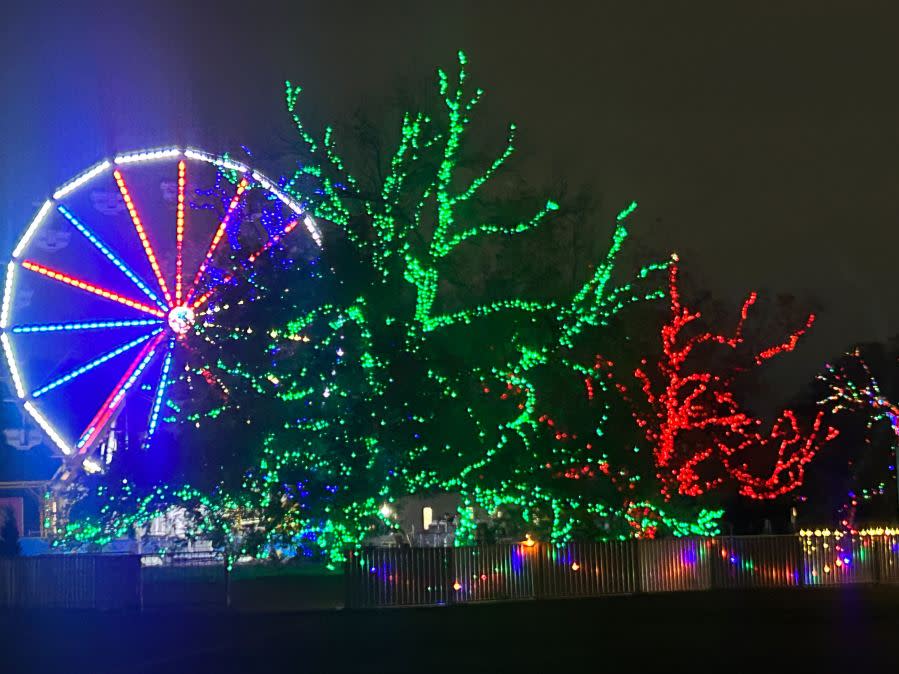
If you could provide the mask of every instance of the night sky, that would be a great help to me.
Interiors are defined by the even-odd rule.
[[[537,183],[559,176],[591,187],[603,202],[597,222],[610,222],[614,213],[633,199],[641,204],[632,232],[643,244],[658,250],[678,250],[691,274],[721,298],[735,303],[748,288],[790,293],[823,306],[819,324],[793,361],[804,376],[852,342],[882,339],[899,332],[899,317],[891,292],[899,275],[894,258],[899,247],[899,15],[887,2],[790,2],[787,10],[756,2],[552,2],[243,2],[4,3],[2,34],[0,242],[8,252],[39,201],[71,175],[115,151],[185,142],[221,152],[245,144],[263,154],[283,146],[289,120],[283,110],[283,79],[304,84],[306,114],[313,121],[341,120],[360,106],[379,105],[399,84],[429,78],[437,65],[452,68],[457,48],[469,53],[473,80],[487,90],[491,120],[501,138],[506,119],[519,123],[524,174]]]

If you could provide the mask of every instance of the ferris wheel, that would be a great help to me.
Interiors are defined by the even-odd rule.
[[[295,228],[308,236],[292,245],[311,260],[322,246],[321,233],[315,220],[274,182],[241,162],[189,148],[167,148],[122,154],[101,162],[61,186],[42,204],[15,247],[7,267],[0,316],[0,338],[17,399],[66,459],[60,478],[67,480],[81,468],[89,472],[102,470],[101,447],[115,435],[109,432],[127,405],[130,435],[149,448],[169,406],[173,380],[186,370],[192,336],[217,308],[217,294],[265,254],[272,254]]]

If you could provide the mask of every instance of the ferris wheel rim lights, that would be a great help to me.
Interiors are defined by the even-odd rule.
[[[322,248],[322,234],[316,222],[304,207],[259,171],[227,157],[217,156],[194,148],[173,146],[119,153],[92,166],[61,185],[42,203],[13,249],[6,271],[0,308],[0,341],[17,396],[30,416],[65,456],[81,456],[81,464],[87,471],[89,462],[100,468],[87,454],[130,389],[159,354],[166,353],[151,407],[146,445],[156,429],[172,363],[172,351],[179,338],[190,329],[179,322],[176,330],[173,319],[181,309],[189,321],[198,306],[214,294],[215,288],[206,290],[195,300],[199,284],[231,214],[244,191],[255,183],[297,215],[280,233],[271,235],[266,244],[244,262],[252,264],[259,255],[280,241],[302,220],[307,232],[317,247]],[[119,168],[141,163],[173,159],[184,157],[178,164],[177,256],[174,292],[170,293],[152,247]],[[186,167],[184,159],[200,161],[241,175],[240,185],[206,255],[194,283],[182,285],[181,247],[184,236]],[[10,336],[133,327],[150,328],[150,332],[106,352],[29,392]],[[153,303],[155,307],[22,257],[37,231],[55,209],[92,245]],[[118,186],[153,273],[165,298],[161,299],[124,261],[81,220],[60,201],[108,171]],[[64,323],[52,322],[9,325],[19,266],[24,269],[151,316],[131,319],[95,319]],[[68,442],[34,402],[43,395],[140,344],[144,346],[75,443]],[[166,346],[163,341],[170,331],[171,338]]]

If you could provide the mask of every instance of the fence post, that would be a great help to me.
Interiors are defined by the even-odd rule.
[[[534,562],[531,566],[531,596],[535,599],[542,599],[545,594],[545,583],[548,565],[549,545],[541,542],[534,546],[533,554]]]
[[[871,544],[874,570],[873,577],[873,584],[881,584],[881,569],[886,566],[885,541],[879,536],[875,539],[872,535],[869,539]],[[861,550],[863,543],[862,537],[858,536],[857,549]]]
[[[643,593],[643,581],[642,562],[640,548],[640,539],[632,539],[627,542],[631,545],[633,553],[632,555],[633,559],[634,589],[634,594],[639,594]]]
[[[143,557],[139,554],[137,557],[138,570],[137,571],[138,595],[138,606],[141,613],[144,611],[144,575],[142,561]]]
[[[792,537],[792,542],[796,555],[796,562],[798,569],[798,587],[802,588],[806,586],[807,568],[807,564],[805,552],[806,546],[803,541],[802,536],[798,534],[794,534]]]
[[[456,604],[456,596],[457,592],[454,586],[457,581],[455,559],[455,547],[448,547],[444,549],[444,562],[443,566],[444,570],[443,587],[447,589],[448,598],[447,605]]]
[[[710,538],[710,543],[708,552],[709,556],[708,562],[709,567],[710,589],[719,589],[720,585],[721,571],[721,556],[720,552],[722,543],[722,537],[716,536]],[[728,548],[732,548],[732,539],[728,544]]]
[[[225,604],[227,610],[231,608],[231,575],[230,555],[225,551],[224,558]]]
[[[345,556],[344,567],[344,608],[354,608],[353,585],[352,568],[355,561],[355,550],[349,550]]]

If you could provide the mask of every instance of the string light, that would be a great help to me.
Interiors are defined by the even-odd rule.
[[[684,337],[684,328],[698,320],[701,314],[682,305],[677,285],[678,267],[674,263],[669,270],[670,319],[661,329],[662,356],[656,363],[656,379],[651,378],[644,359],[634,373],[641,386],[646,406],[635,406],[634,415],[652,446],[658,479],[666,499],[675,493],[695,497],[721,486],[728,479],[735,481],[741,494],[754,499],[773,499],[802,485],[805,467],[823,446],[837,435],[836,429],[822,429],[823,413],[817,413],[808,431],[803,431],[794,412],[785,409],[766,436],[758,430],[762,422],[744,411],[737,402],[732,387],[733,370],[718,373],[686,366],[688,359],[700,344],[714,344],[734,352],[743,344],[742,330],[750,309],[758,297],[752,292],[743,304],[738,322],[731,336],[704,331]],[[814,316],[810,315],[804,328],[795,332],[782,344],[761,350],[751,361],[757,366],[778,354],[794,350],[799,337],[813,324]],[[771,446],[776,446],[774,467],[764,475],[756,475],[751,464],[765,460]],[[699,446],[689,440],[693,431],[701,431],[707,439]],[[620,385],[620,390],[626,394],[626,386]]]
[[[826,394],[818,401],[818,405],[834,415],[860,415],[864,421],[864,446],[863,453],[867,458],[865,462],[848,460],[847,471],[851,477],[851,486],[838,512],[839,520],[844,527],[850,528],[854,527],[859,500],[868,501],[887,492],[886,482],[890,479],[889,473],[896,473],[899,454],[899,406],[883,395],[878,383],[858,348],[857,348],[841,357],[838,365],[826,364],[824,373],[816,377],[825,387]],[[874,428],[881,425],[891,428],[892,443],[872,442]],[[867,475],[861,473],[862,466],[868,466]],[[878,466],[876,472],[871,473],[870,466]]]

